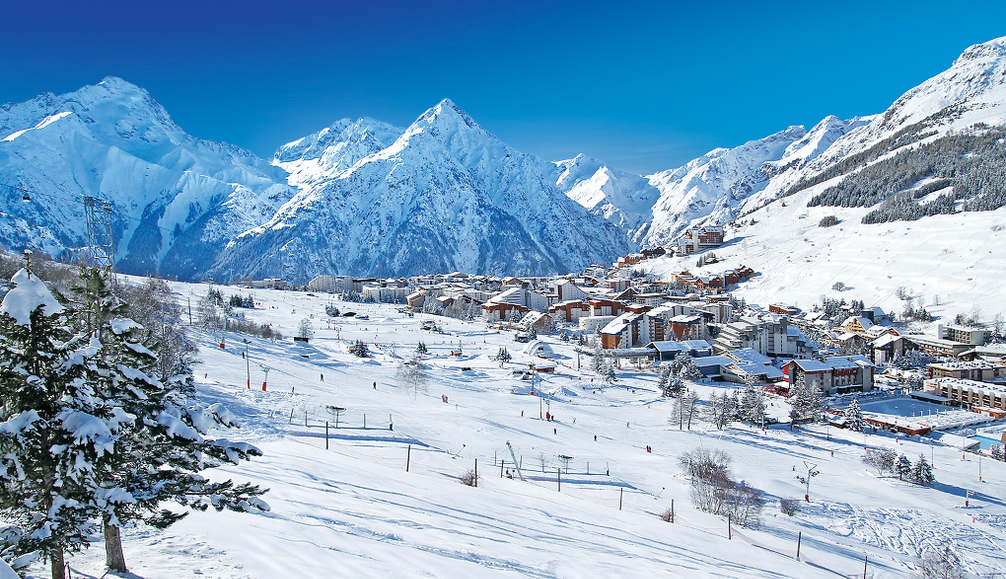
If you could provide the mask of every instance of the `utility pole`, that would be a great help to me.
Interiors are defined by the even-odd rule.
[[[806,476],[797,475],[796,477],[798,481],[805,484],[805,501],[809,503],[809,492],[810,480],[821,472],[817,469],[817,465],[813,465],[804,460],[804,464],[807,471]]]
[[[244,355],[246,362],[246,388],[250,390],[250,355],[248,345],[248,341],[245,337],[244,341],[246,348]]]

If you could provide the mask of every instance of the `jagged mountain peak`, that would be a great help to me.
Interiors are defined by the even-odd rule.
[[[354,118],[343,118],[316,132],[282,145],[274,155],[274,163],[281,165],[296,161],[304,161],[325,158],[325,164],[329,167],[340,164],[345,168],[352,165],[360,158],[384,148],[391,144],[403,129],[369,117]]]
[[[985,42],[972,45],[965,49],[959,57],[954,61],[953,66],[958,66],[965,63],[980,60],[985,60],[1006,59],[1006,36],[1002,36]]]

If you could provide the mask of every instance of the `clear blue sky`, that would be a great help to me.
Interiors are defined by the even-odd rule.
[[[200,137],[229,141],[268,156],[278,145],[316,130],[340,117],[367,115],[404,126],[444,96],[452,98],[491,131],[518,148],[553,160],[583,151],[624,169],[642,172],[674,167],[716,146],[733,146],[796,124],[811,125],[828,113],[844,117],[880,112],[902,92],[943,69],[968,45],[1006,34],[1006,2],[801,3],[716,2],[482,2],[474,0],[426,3],[260,1],[222,2],[113,2],[4,2],[0,27],[0,102],[22,101],[44,91],[64,92],[115,74],[149,89],[184,129]]]

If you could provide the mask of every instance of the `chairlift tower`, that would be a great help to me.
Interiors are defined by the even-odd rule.
[[[85,210],[87,241],[87,249],[91,264],[102,270],[114,268],[115,253],[113,224],[114,216],[114,206],[109,202],[89,195],[82,198]]]

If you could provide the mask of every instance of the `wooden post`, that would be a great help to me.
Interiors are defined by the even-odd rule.
[[[289,419],[289,423],[292,424],[292,419],[294,415],[294,408],[291,408],[290,416]]]
[[[407,452],[406,472],[409,472],[410,465],[411,449],[411,445],[408,445]]]
[[[557,468],[557,491],[561,493],[561,476],[560,472],[561,472],[559,468]]]
[[[366,413],[364,413],[363,416],[363,428],[366,429]]]
[[[475,466],[474,468],[475,476],[474,482],[475,482],[474,486],[478,488],[478,462],[476,457],[474,462]]]
[[[389,431],[392,431],[393,429],[393,425],[392,416],[390,412],[389,415],[389,428],[388,426]]]
[[[863,575],[864,579],[866,579],[867,575],[868,555],[864,555],[864,571]]]
[[[586,464],[586,474],[589,475],[589,461],[587,461]]]
[[[674,523],[675,514],[674,505],[674,500],[672,497],[671,502],[671,512],[670,523]]]
[[[327,451],[329,448],[329,421],[326,421],[325,426],[325,447]]]
[[[799,561],[802,539],[802,531],[798,531],[798,540],[796,552],[796,557]]]
[[[620,487],[619,506],[619,510],[622,510],[623,503],[623,499],[624,487]]]
[[[500,473],[500,478],[503,478],[504,476],[504,467],[505,461],[503,460],[501,460]]]
[[[305,410],[304,419],[304,423],[305,427],[308,427],[308,412],[306,408]]]
[[[732,540],[732,514],[728,512],[728,540]]]

